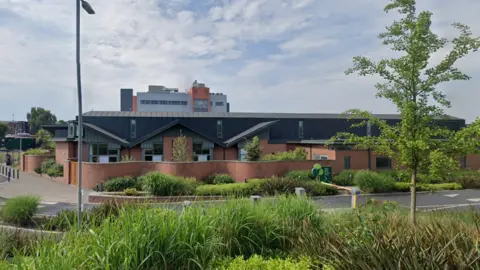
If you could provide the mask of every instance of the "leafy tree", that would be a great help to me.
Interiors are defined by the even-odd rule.
[[[67,123],[63,120],[58,120],[56,124],[65,124]]]
[[[36,145],[43,149],[53,150],[55,148],[54,143],[52,140],[52,136],[48,131],[44,129],[41,129],[37,132],[36,137]]]
[[[174,139],[173,144],[173,161],[179,162],[183,162],[190,161],[190,155],[188,149],[187,143],[187,139],[185,136],[181,135]]]
[[[305,149],[303,148],[298,147],[294,150],[280,152],[273,154],[269,154],[262,157],[262,160],[306,160],[307,158],[307,153]]]
[[[8,124],[3,122],[0,122],[0,138],[4,138],[8,130]]]
[[[459,36],[451,40],[437,36],[430,30],[432,13],[427,11],[417,13],[415,0],[394,0],[385,7],[384,12],[397,11],[402,18],[386,28],[386,32],[378,35],[384,45],[390,46],[393,51],[404,53],[398,58],[385,59],[375,62],[365,57],[353,57],[353,68],[347,70],[346,75],[355,73],[361,76],[376,75],[385,80],[375,85],[377,89],[377,97],[389,100],[396,106],[401,118],[400,124],[388,125],[385,121],[377,119],[367,112],[358,110],[351,110],[346,112],[351,118],[366,119],[352,125],[356,127],[369,125],[378,127],[382,133],[378,136],[361,137],[348,133],[340,133],[332,139],[344,139],[346,143],[356,143],[359,148],[370,148],[379,154],[388,156],[396,160],[399,166],[407,169],[411,177],[411,207],[410,211],[411,221],[415,224],[416,194],[415,190],[417,179],[417,174],[423,170],[435,172],[442,168],[458,167],[457,157],[459,148],[453,143],[457,137],[453,132],[434,123],[435,119],[445,118],[443,108],[450,107],[450,103],[442,92],[435,87],[444,82],[469,79],[469,77],[454,67],[455,62],[480,47],[480,38],[472,36],[469,26],[454,22],[453,27],[459,30]],[[451,44],[451,49],[442,61],[436,66],[429,66],[429,59],[433,54],[446,46]],[[468,151],[466,144],[462,150]]]
[[[258,137],[256,136],[254,137],[253,137],[251,141],[248,142],[245,146],[246,156],[246,160],[249,161],[256,161],[260,160],[261,154],[260,142]]]
[[[30,113],[27,113],[27,120],[29,124],[30,130],[32,134],[35,134],[41,127],[43,125],[55,124],[57,122],[57,118],[56,117],[50,110],[46,110],[40,107],[32,107]]]

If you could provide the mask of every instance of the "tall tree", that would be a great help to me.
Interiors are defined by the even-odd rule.
[[[173,152],[173,161],[179,162],[183,162],[190,161],[190,157],[187,144],[187,139],[185,136],[181,135],[174,139],[172,148]]]
[[[52,140],[52,136],[48,131],[44,129],[40,129],[36,134],[36,145],[39,147],[43,149],[53,150],[55,147],[54,143]]]
[[[0,122],[0,138],[4,138],[8,130],[8,124],[4,122]]]
[[[260,160],[261,155],[261,151],[259,139],[256,135],[255,137],[251,138],[253,139],[247,143],[245,147],[246,155],[246,160],[249,161],[256,161]]]
[[[396,160],[399,166],[407,169],[411,176],[411,203],[410,214],[412,223],[416,223],[416,190],[417,174],[424,170],[434,171],[440,167],[458,167],[456,146],[450,142],[457,136],[444,127],[435,124],[433,120],[445,117],[443,109],[450,107],[450,103],[442,92],[436,88],[440,84],[445,82],[470,79],[470,77],[455,68],[454,64],[469,53],[477,50],[480,46],[480,38],[472,36],[469,26],[454,22],[453,27],[459,30],[459,36],[451,40],[439,37],[431,31],[431,22],[432,13],[427,11],[417,12],[415,0],[394,0],[385,7],[384,12],[396,11],[400,14],[401,19],[386,27],[386,31],[378,36],[384,45],[389,46],[394,51],[403,53],[402,57],[381,60],[376,62],[365,57],[353,57],[353,68],[347,70],[346,74],[358,74],[359,76],[376,75],[385,80],[375,85],[377,89],[377,97],[389,100],[396,106],[401,118],[400,124],[388,125],[385,121],[375,118],[368,112],[357,110],[351,110],[346,112],[352,118],[368,119],[352,126],[364,126],[370,124],[379,128],[381,132],[379,136],[360,137],[350,133],[340,133],[332,139],[345,139],[346,143],[356,143],[359,148],[369,148],[382,155],[388,156]],[[437,65],[431,66],[429,60],[433,54],[444,48],[447,44],[450,48],[444,59]],[[432,138],[444,138],[442,140]]]
[[[29,124],[31,133],[34,134],[40,129],[42,125],[54,124],[58,121],[56,117],[50,110],[46,110],[40,107],[32,107],[30,112],[28,113],[27,114],[27,120]]]

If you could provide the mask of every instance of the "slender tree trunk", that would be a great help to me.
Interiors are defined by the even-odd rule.
[[[411,221],[414,226],[416,223],[416,184],[417,172],[417,168],[415,168],[412,170],[411,179],[411,198],[410,215]]]

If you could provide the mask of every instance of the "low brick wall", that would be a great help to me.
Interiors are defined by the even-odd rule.
[[[55,159],[55,156],[47,155],[22,155],[21,163],[21,167],[22,171],[29,172],[35,172],[35,169],[41,167],[41,164],[46,160],[51,159]]]
[[[342,170],[341,165],[330,160],[322,161],[308,160],[306,161],[277,161],[253,162],[231,161],[182,162],[154,162],[136,161],[130,162],[108,163],[103,164],[97,163],[84,162],[82,168],[83,177],[82,184],[83,188],[93,189],[96,185],[105,181],[112,177],[131,176],[139,176],[151,171],[157,171],[162,173],[194,178],[201,180],[210,175],[217,173],[225,173],[230,175],[238,182],[243,182],[244,178],[261,178],[284,175],[286,172],[294,170],[310,170],[316,162],[324,166],[331,166],[335,174]],[[64,176],[68,178],[69,172],[64,171]],[[65,179],[65,183],[73,183],[67,179]],[[64,169],[70,167],[64,164]]]
[[[187,201],[204,201],[223,200],[226,198],[222,196],[160,196],[156,197],[152,196],[129,196],[109,194],[101,193],[89,195],[88,199],[89,203],[120,203],[118,204],[127,203],[140,203],[171,203]]]

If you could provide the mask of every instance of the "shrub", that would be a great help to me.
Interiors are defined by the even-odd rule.
[[[312,175],[311,170],[297,170],[295,171],[291,171],[287,172],[284,176],[284,178],[288,178],[292,179],[301,180],[305,181],[314,179],[315,177]]]
[[[127,188],[124,190],[124,194],[127,196],[139,196],[140,193],[138,192],[136,188]]]
[[[40,197],[26,195],[22,195],[8,199],[3,207],[2,206],[1,213],[2,219],[6,222],[15,224],[23,226],[31,223],[32,218],[36,212],[40,201]]]
[[[47,155],[49,154],[49,150],[45,149],[35,148],[31,148],[27,150],[22,154],[27,155]]]
[[[418,183],[416,189],[418,191],[431,191],[452,190],[458,190],[463,189],[461,185],[457,183],[446,183],[434,184],[430,184]],[[404,192],[410,191],[410,183],[401,182],[398,182],[394,183],[394,189],[395,191]]]
[[[354,183],[359,186],[362,191],[374,193],[387,192],[394,190],[394,180],[390,178],[384,177],[376,172],[361,170],[355,174]]]
[[[42,174],[42,170],[39,166],[39,168],[35,168],[34,171],[38,174]]]
[[[192,195],[194,192],[197,184],[192,180],[165,174],[162,174],[158,172],[151,172],[141,177],[144,190],[148,192],[150,195],[157,196],[169,196]]]
[[[274,177],[265,180],[262,185],[262,190],[261,191],[263,195],[268,195],[272,196],[280,194],[291,194],[295,193],[295,189],[296,187],[300,187],[299,182],[299,181],[295,179],[285,178]]]
[[[231,183],[229,184],[207,185],[202,185],[197,187],[195,191],[195,195],[202,196],[231,196],[240,197],[253,195],[254,186],[250,184],[240,183]]]
[[[261,152],[260,143],[258,136],[254,136],[251,141],[248,141],[244,148],[246,152],[246,157],[245,157],[247,161],[257,161],[259,160],[261,156]]]
[[[236,181],[230,175],[226,174],[214,174],[209,176],[204,179],[204,183],[209,184],[222,184],[235,183]]]
[[[308,195],[313,196],[325,196],[334,195],[338,194],[338,189],[335,188],[328,185],[326,185],[319,181],[304,181],[300,183],[299,182],[299,187],[303,187]]]
[[[285,259],[278,259],[274,258],[270,259],[265,259],[261,256],[257,255],[254,255],[246,260],[242,257],[238,257],[233,260],[220,268],[218,269],[229,270],[255,270],[259,269],[272,270],[304,270],[313,269],[313,265],[311,260],[303,256],[298,262],[289,258]]]
[[[55,216],[53,217],[44,224],[43,224],[42,228],[46,230],[59,231],[67,231],[71,228],[77,225],[78,216],[76,211],[67,209],[61,211]],[[86,217],[86,216],[83,212],[83,216]]]
[[[56,165],[56,163],[54,159],[49,159],[44,161],[43,161],[41,165],[41,172],[44,174],[46,174],[49,168],[50,168]]]
[[[354,170],[343,170],[337,175],[333,177],[333,183],[337,185],[344,186],[353,186],[354,184],[354,179],[356,171]]]
[[[296,148],[296,149],[292,151],[293,150],[282,152],[277,152],[279,153],[265,155],[262,159],[263,160],[271,161],[276,160],[306,160],[307,158],[307,153],[304,148]]]
[[[63,175],[63,165],[54,163],[55,164],[48,168],[46,172],[47,175],[51,177],[62,177]]]
[[[138,186],[138,182],[137,180],[130,176],[123,176],[125,177],[120,177],[112,178],[106,181],[103,186],[104,190],[108,192],[116,192],[123,191],[128,188],[134,188]]]
[[[478,171],[466,170],[461,170],[453,173],[452,178],[453,178],[451,182],[455,182],[461,185],[463,188],[468,189],[476,189],[480,188],[480,172]]]

